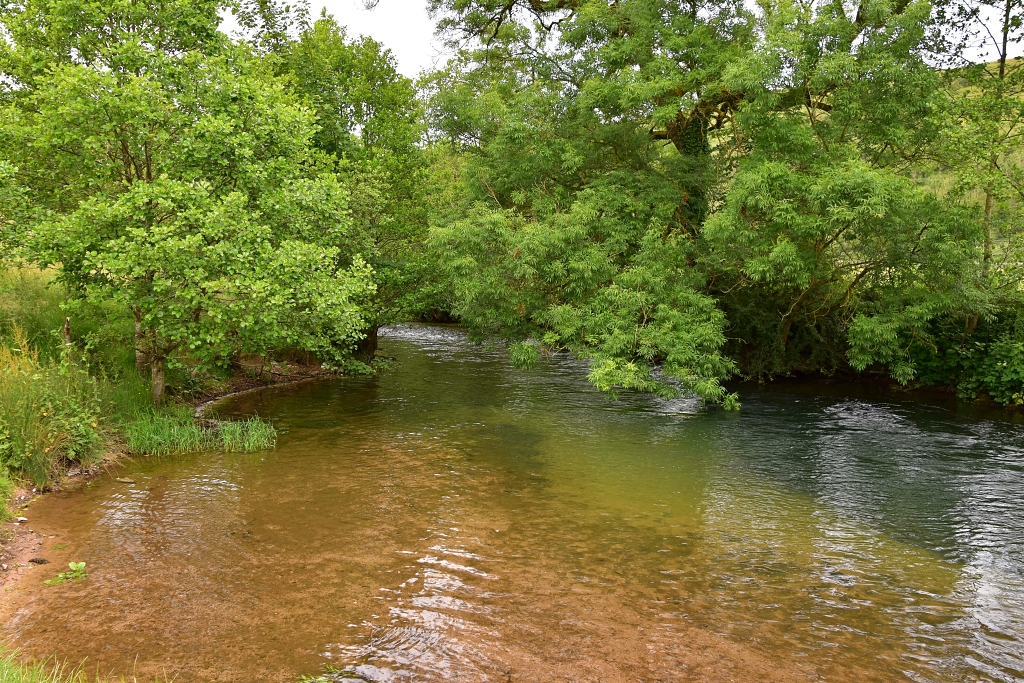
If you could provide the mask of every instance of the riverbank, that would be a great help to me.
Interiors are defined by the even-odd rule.
[[[0,588],[5,596],[14,590],[28,571],[43,564],[31,562],[46,545],[46,540],[31,528],[31,504],[50,493],[75,490],[89,485],[94,479],[105,475],[113,477],[115,469],[127,459],[147,455],[133,453],[123,438],[112,430],[105,434],[106,443],[98,460],[89,464],[64,463],[67,467],[58,472],[50,486],[41,489],[24,482],[15,489],[8,503],[10,519],[0,525]],[[213,405],[224,399],[270,388],[290,385],[317,380],[334,374],[315,366],[294,364],[273,364],[272,370],[259,375],[251,372],[241,372],[215,388],[210,388],[198,394],[185,404],[196,421],[208,426],[217,422],[206,417]]]
[[[117,477],[116,470],[133,457],[149,457],[133,454],[124,439],[115,432],[107,431],[102,456],[90,464],[71,463],[56,476],[52,484],[44,489],[25,484],[16,487],[7,504],[10,519],[0,524],[0,612],[8,613],[12,602],[18,598],[23,582],[34,572],[45,571],[53,575],[67,569],[66,565],[75,558],[65,556],[64,551],[73,539],[37,532],[32,522],[32,504],[50,495],[77,490],[90,486],[96,479],[106,476],[124,483],[131,483],[130,479]],[[209,426],[217,421],[208,417],[209,412],[218,401],[267,389],[314,381],[335,374],[312,365],[274,363],[266,367],[242,363],[237,374],[217,386],[198,393],[182,405],[187,406],[197,423]],[[15,654],[4,656],[0,650],[0,681],[7,683],[62,683],[87,680],[78,669],[54,670],[36,662],[22,662]]]

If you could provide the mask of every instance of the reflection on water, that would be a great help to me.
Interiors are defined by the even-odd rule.
[[[582,365],[558,356],[527,373],[510,368],[501,353],[472,345],[453,327],[403,326],[388,331],[381,349],[398,360],[382,377],[309,384],[241,397],[222,411],[261,414],[282,431],[278,451],[251,456],[217,454],[139,461],[118,474],[136,483],[101,480],[83,492],[49,497],[32,508],[32,527],[69,547],[45,554],[53,562],[87,561],[89,579],[53,588],[41,585],[55,563],[37,570],[6,606],[8,638],[31,653],[87,661],[104,672],[175,675],[178,681],[287,681],[328,670],[337,681],[657,681],[718,680],[939,681],[1024,680],[1024,427],[921,403],[782,392],[746,392],[739,416],[641,395],[610,401],[587,386]]]

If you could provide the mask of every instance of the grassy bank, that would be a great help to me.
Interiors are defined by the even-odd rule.
[[[18,481],[45,489],[55,483],[70,466],[89,466],[102,458],[112,440],[134,455],[152,455],[215,450],[245,452],[273,448],[277,437],[272,425],[256,418],[242,421],[195,420],[192,413],[192,397],[225,385],[226,376],[197,377],[184,371],[168,376],[176,395],[166,405],[155,409],[150,400],[150,382],[135,369],[131,317],[114,307],[98,311],[75,307],[49,273],[27,268],[9,268],[0,272],[0,498],[7,501]],[[72,321],[65,334],[65,320],[70,312]]]

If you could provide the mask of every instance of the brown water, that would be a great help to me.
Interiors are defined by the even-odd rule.
[[[215,454],[138,461],[115,474],[79,492],[47,497],[30,508],[31,527],[46,536],[48,565],[34,569],[6,604],[6,636],[29,654],[81,661],[102,672],[195,681],[291,681],[332,668],[335,681],[1021,681],[1024,672],[1024,427],[1007,422],[884,397],[812,396],[789,392],[745,392],[739,415],[643,396],[603,397],[586,385],[583,365],[558,357],[529,372],[510,369],[502,353],[471,345],[452,327],[405,326],[389,330],[382,347],[397,363],[380,377],[308,384],[241,397],[220,409],[225,414],[260,413],[282,432],[277,451],[248,456]],[[87,561],[88,579],[52,587],[41,584],[69,560]]]

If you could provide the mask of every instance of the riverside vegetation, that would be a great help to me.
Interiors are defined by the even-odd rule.
[[[1022,249],[1024,62],[1010,58],[1024,36],[1024,4],[1017,0],[815,0],[429,0],[429,7],[454,56],[415,82],[400,75],[389,51],[370,38],[349,36],[332,18],[268,0],[112,0],[84,5],[64,0],[0,1],[0,494],[8,496],[16,479],[48,487],[69,464],[94,462],[114,434],[134,453],[270,448],[276,435],[266,422],[199,424],[187,399],[239,372],[239,358],[303,359],[335,372],[371,373],[379,326],[416,318],[461,322],[477,340],[504,341],[516,366],[529,367],[548,354],[567,352],[590,361],[590,380],[601,389],[696,395],[709,404],[740,407],[728,380],[849,374],[945,388],[965,399],[1024,406],[1024,253]],[[230,36],[220,29],[223,12],[232,12],[240,31]]]
[[[0,460],[9,475],[46,487],[65,464],[96,458],[105,431],[118,433],[134,453],[272,445],[273,429],[258,421],[211,429],[195,423],[180,398],[229,375],[240,357],[302,357],[337,372],[370,373],[380,325],[418,318],[460,321],[479,340],[505,340],[514,363],[527,368],[545,354],[567,351],[590,360],[590,380],[601,389],[689,393],[732,410],[739,401],[723,384],[732,378],[861,374],[953,389],[963,398],[1024,405],[1024,308],[1021,215],[1024,64],[1009,55],[1024,35],[1020,0],[835,2],[668,0],[431,0],[430,8],[455,55],[416,83],[398,73],[392,54],[370,38],[353,38],[328,15],[262,0],[71,3],[48,0],[14,0],[0,4],[0,255],[4,262],[0,368]],[[241,30],[229,37],[219,28],[223,11],[231,11]]]
[[[400,75],[388,50],[369,38],[352,38],[329,16],[271,2],[121,1],[88,5],[48,0],[17,0],[0,4],[0,255],[5,261],[3,349],[0,356],[0,459],[9,474],[45,487],[64,463],[94,459],[109,426],[137,453],[210,448],[248,450],[273,444],[273,429],[258,421],[206,429],[172,399],[228,375],[243,354],[272,359],[297,354],[338,372],[370,372],[379,325],[422,317],[460,321],[479,339],[505,340],[516,365],[529,366],[548,353],[567,351],[590,360],[590,379],[601,389],[695,394],[707,402],[739,407],[724,383],[732,378],[861,373],[956,390],[963,398],[1024,405],[1024,309],[1021,239],[1023,65],[1009,56],[1024,34],[1019,0],[966,3],[866,0],[860,3],[627,0],[431,0],[430,8],[456,53],[446,65],[414,82]],[[221,11],[232,11],[242,30],[230,37],[219,29]]]
[[[6,500],[14,490],[11,476],[28,479],[35,487],[48,488],[69,464],[87,465],[99,458],[108,438],[117,435],[132,454],[155,454],[214,449],[245,452],[272,447],[277,438],[272,426],[257,419],[199,425],[186,404],[151,405],[149,385],[131,368],[118,365],[130,361],[131,346],[119,346],[108,338],[116,327],[108,316],[101,324],[107,338],[100,352],[86,341],[69,347],[52,333],[61,319],[65,298],[47,273],[13,268],[0,276],[0,310],[8,317],[0,331],[4,344],[0,349],[0,463],[4,469],[0,481],[0,491]],[[79,330],[85,339],[100,332],[101,322],[92,321],[93,327]]]

